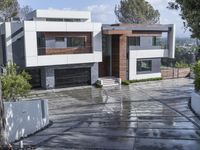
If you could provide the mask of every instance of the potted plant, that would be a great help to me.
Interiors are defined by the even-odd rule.
[[[191,105],[194,111],[200,116],[200,59],[196,64],[194,68],[195,79],[194,80],[195,90],[192,94]]]

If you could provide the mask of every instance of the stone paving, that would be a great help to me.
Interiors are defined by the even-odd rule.
[[[38,98],[44,98],[49,100],[49,106],[50,120],[54,121],[50,127],[24,140],[25,144],[34,146],[39,150],[44,150],[53,149],[58,150],[62,149],[81,150],[94,149],[117,150],[200,150],[200,122],[196,116],[191,111],[188,106],[189,97],[193,89],[193,81],[189,79],[175,79],[173,80],[167,80],[141,83],[133,84],[129,86],[115,87],[117,88],[97,89],[91,87],[64,91],[43,93],[37,94]]]

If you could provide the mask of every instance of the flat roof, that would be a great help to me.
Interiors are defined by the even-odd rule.
[[[170,27],[171,29],[173,26],[173,24],[116,24],[106,25],[107,24],[103,25],[102,29],[104,30],[102,31],[112,31],[116,30],[117,32],[117,30],[122,31],[144,31],[149,32],[147,31],[163,32],[168,32]]]
[[[35,18],[56,18],[60,19],[58,18],[67,19],[85,19],[90,20],[91,18],[91,13],[88,11],[75,11],[65,10],[49,9],[46,10],[38,9],[32,12],[28,14],[27,14],[26,18],[29,20]]]

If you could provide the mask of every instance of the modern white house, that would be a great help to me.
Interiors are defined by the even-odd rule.
[[[101,23],[97,23],[91,22],[91,16],[90,12],[54,10],[36,10],[27,15],[27,20],[20,22],[13,21],[1,24],[1,33],[0,31],[1,39],[1,64],[5,64],[7,61],[11,60],[21,67],[26,69],[32,76],[32,83],[34,87],[52,88],[57,87],[81,85],[90,84],[94,84],[98,78],[98,63],[102,61],[102,40]]]
[[[123,80],[134,80],[161,77],[161,72],[160,68],[161,64],[161,58],[167,57],[170,58],[174,58],[175,52],[175,25],[171,24],[172,25],[166,25],[156,24],[152,25],[132,24],[115,24],[111,25],[104,25],[102,29],[103,31],[103,40],[105,44],[103,46],[103,63],[100,63],[100,76],[114,76],[122,79]],[[161,43],[161,37],[166,38],[165,44],[163,46]]]
[[[35,87],[42,87],[47,89],[60,87],[93,84],[97,81],[99,77],[112,76],[126,80],[161,77],[160,68],[161,58],[166,57],[174,58],[175,48],[175,25],[143,25],[125,24],[103,25],[100,23],[95,23],[91,21],[91,13],[83,11],[48,10],[36,10],[28,14],[25,21],[13,21],[0,24],[0,63],[4,65],[7,61],[12,60],[23,69],[26,69],[32,76],[31,84]],[[162,36],[165,32],[168,40],[165,47],[161,47],[159,40]]]

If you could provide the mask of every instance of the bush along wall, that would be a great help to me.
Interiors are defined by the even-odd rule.
[[[200,59],[196,64],[194,68],[195,77],[194,81],[195,87],[196,92],[200,92]]]
[[[156,78],[150,78],[146,79],[134,80],[126,80],[122,81],[122,85],[128,85],[132,83],[144,82],[151,81],[155,81],[162,80],[162,78],[158,78],[160,77]]]

